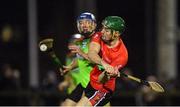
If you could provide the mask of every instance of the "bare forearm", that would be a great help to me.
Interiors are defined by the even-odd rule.
[[[94,52],[89,52],[88,55],[91,62],[96,64],[100,64],[101,65],[102,60],[98,54]]]
[[[81,52],[83,53],[80,53],[81,56],[87,60],[90,61],[89,57],[87,53]]]
[[[66,66],[63,66],[63,70],[61,69],[59,70],[63,73],[60,75],[63,75],[72,70],[73,68],[74,70],[77,66],[77,60],[75,59],[71,62],[72,63]]]

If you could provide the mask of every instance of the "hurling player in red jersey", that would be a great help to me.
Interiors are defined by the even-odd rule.
[[[95,63],[95,65],[90,75],[90,82],[86,88],[85,91],[85,95],[77,104],[77,106],[102,106],[106,104],[109,100],[110,99],[115,88],[115,80],[118,74],[119,70],[123,68],[126,64],[128,60],[128,53],[126,47],[123,42],[121,38],[121,34],[124,32],[125,28],[125,23],[123,19],[121,17],[117,16],[107,16],[102,22],[103,27],[102,28],[101,32],[98,32],[94,34],[91,41],[88,54],[89,59],[94,63]],[[103,66],[105,70],[104,71],[100,70],[98,66]],[[100,78],[101,76],[104,76],[100,79]]]

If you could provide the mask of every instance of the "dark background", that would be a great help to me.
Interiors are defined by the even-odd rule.
[[[98,24],[107,16],[114,15],[121,16],[125,20],[127,27],[122,37],[127,48],[129,53],[129,59],[127,67],[131,69],[135,75],[144,79],[148,75],[152,74],[156,75],[157,71],[157,58],[156,54],[157,50],[156,43],[157,38],[156,21],[157,23],[156,7],[157,3],[156,0],[96,0],[97,5],[97,9],[96,16]],[[13,68],[19,69],[21,76],[20,78],[23,89],[29,89],[29,67],[28,38],[29,35],[28,30],[28,15],[27,0],[2,0],[0,3],[0,30],[2,31],[3,27],[7,25],[11,26],[13,30],[13,38],[8,42],[4,42],[0,38],[0,68],[6,63],[12,64]],[[65,56],[68,51],[67,44],[69,39],[72,34],[77,33],[76,24],[76,20],[77,16],[75,13],[75,4],[76,0],[37,0],[37,9],[38,41],[42,39],[42,38],[51,37],[55,38],[55,44],[54,44],[57,55],[64,63],[65,61]],[[40,52],[38,53],[39,69],[39,73],[40,83],[45,76],[47,71],[52,70],[58,71],[52,63],[51,63],[49,58]],[[177,12],[178,25],[179,27],[180,21],[179,1],[178,0],[177,8]],[[179,54],[180,46],[178,41],[178,52]],[[57,77],[62,81],[63,77]],[[178,55],[178,62],[180,61],[180,57]],[[180,68],[178,66],[178,73]],[[86,11],[92,11],[90,10],[83,10]]]

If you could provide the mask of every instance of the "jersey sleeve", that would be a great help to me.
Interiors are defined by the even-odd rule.
[[[101,38],[101,34],[102,33],[99,32],[95,33],[92,37],[91,42],[95,42],[100,44]]]

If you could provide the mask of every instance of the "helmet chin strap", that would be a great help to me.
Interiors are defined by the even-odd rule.
[[[87,33],[81,32],[81,36],[82,34],[85,38],[89,38],[89,36],[93,33],[91,32],[85,32]]]
[[[114,30],[110,33],[112,33],[111,41],[112,40],[116,39],[115,32]]]

